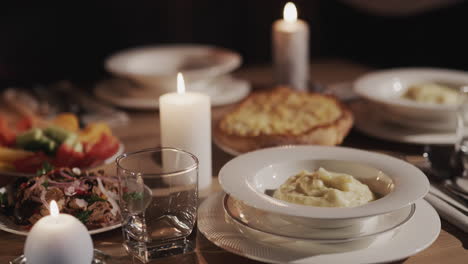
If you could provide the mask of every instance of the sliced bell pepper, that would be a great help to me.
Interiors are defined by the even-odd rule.
[[[10,163],[20,159],[26,158],[30,156],[33,156],[34,154],[33,152],[17,149],[10,148],[4,147],[0,147],[0,161]]]
[[[7,119],[4,116],[0,115],[0,145],[5,146],[11,146],[15,144],[15,140],[16,136],[15,132],[9,127]]]
[[[33,127],[34,121],[32,117],[28,116],[24,116],[21,120],[16,123],[16,126],[17,132],[24,132],[32,128]]]
[[[13,166],[14,166],[16,171],[20,172],[29,173],[34,173],[40,168],[41,168],[43,163],[46,162],[50,162],[50,158],[45,154],[42,152],[37,152],[30,156],[20,159],[17,160],[13,162]]]
[[[79,129],[79,121],[77,117],[77,116],[72,113],[63,113],[58,115],[52,120],[52,124],[72,132],[77,132]]]
[[[81,167],[89,167],[95,165],[100,162],[101,162],[110,157],[118,151],[119,147],[119,141],[115,137],[111,135],[103,134],[98,142],[92,145],[88,144],[85,145],[85,156],[81,164]]]
[[[52,164],[56,167],[80,167],[80,165],[85,155],[83,151],[82,150],[82,146],[80,142],[75,142],[75,144],[69,144],[65,142],[58,147],[58,148],[56,152],[55,157],[52,161]]]
[[[106,123],[98,122],[94,123],[91,123],[79,133],[79,140],[88,144],[92,145],[99,141],[101,138],[102,134],[108,135],[112,135],[111,129],[109,127]]]

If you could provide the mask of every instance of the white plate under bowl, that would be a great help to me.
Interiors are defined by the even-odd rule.
[[[455,131],[456,127],[456,119],[454,114],[454,118],[435,120],[428,120],[416,119],[395,113],[393,113],[380,105],[374,105],[374,107],[371,107],[375,112],[380,118],[398,126],[401,126],[409,128],[424,129],[430,131]]]
[[[160,92],[154,93],[139,89],[136,84],[122,79],[110,79],[98,83],[94,90],[94,94],[100,99],[117,106],[131,109],[146,110],[155,110],[159,108],[159,103],[158,98],[161,94]],[[213,79],[211,82],[207,83],[205,89],[198,89],[197,92],[200,92],[210,96],[212,106],[220,106],[235,103],[245,98],[250,93],[251,87],[249,82],[234,78],[228,75],[226,75]],[[189,91],[193,91],[190,86],[185,86]]]
[[[319,219],[325,221],[351,221],[365,217],[369,217],[394,211],[410,205],[425,195],[429,189],[429,182],[424,173],[414,166],[399,159],[385,155],[351,148],[319,146],[285,146],[264,149],[251,152],[238,156],[224,165],[219,174],[219,180],[222,187],[228,194],[250,206],[266,211],[285,215],[292,218],[306,219]],[[279,200],[264,193],[268,190],[275,190],[290,177],[304,170],[312,171],[318,169],[318,166],[322,166],[326,169],[338,172],[348,173],[369,185],[370,189],[375,192],[386,188],[389,176],[393,182],[393,190],[383,197],[364,205],[351,208],[334,208],[310,206],[295,204]]]
[[[454,120],[455,113],[458,105],[448,105],[424,103],[414,101],[402,98],[402,96],[408,88],[412,85],[427,83],[444,83],[456,87],[460,87],[468,84],[468,72],[444,69],[428,68],[404,68],[400,69],[396,69],[373,72],[365,75],[356,80],[354,84],[354,89],[357,94],[377,104],[385,105],[387,111],[414,119],[419,119],[429,121],[437,121],[449,119]]]
[[[281,246],[271,245],[247,238],[234,226],[226,222],[224,216],[222,203],[223,193],[220,193],[207,198],[200,206],[198,212],[198,228],[203,235],[214,244],[230,252],[247,258],[270,263],[288,263],[303,264],[326,263],[346,263],[350,264],[359,263],[384,263],[396,261],[404,259],[418,253],[430,246],[438,236],[440,232],[441,225],[439,217],[435,210],[424,200],[420,200],[416,202],[416,210],[414,216],[409,220],[407,224],[401,227],[400,231],[391,238],[382,244],[376,243],[366,248],[346,252],[321,254],[318,249],[312,246],[308,247],[306,251],[293,250]]]
[[[403,143],[420,144],[424,145],[428,144],[433,145],[439,145],[454,144],[456,141],[455,131],[433,130],[415,127],[410,127],[398,125],[390,122],[383,118],[380,113],[376,112],[373,108],[369,107],[368,102],[361,101],[357,101],[350,104],[350,107],[353,112],[355,119],[354,127],[361,132],[373,137],[381,139]]]
[[[7,215],[0,214],[0,230],[18,235],[27,236],[29,232],[24,226],[22,226],[15,224],[13,220],[6,216]],[[92,235],[101,233],[116,229],[117,228],[121,227],[121,223],[119,222],[118,222],[105,227],[96,228],[87,230],[91,236]]]
[[[415,208],[414,204],[392,212],[368,218],[353,225],[339,228],[324,228],[320,227],[314,228],[307,225],[301,225],[290,221],[286,218],[280,215],[274,214],[250,207],[226,194],[223,205],[225,212],[238,225],[245,226],[245,229],[252,229],[267,234],[275,236],[280,236],[287,240],[303,240],[306,242],[314,242],[323,244],[338,243],[347,243],[356,240],[374,238],[378,235],[382,234],[400,227],[406,223],[414,214]]]
[[[183,72],[185,81],[189,84],[202,81],[203,82],[230,72],[240,66],[242,59],[239,53],[222,48],[205,45],[201,45],[180,44],[178,45],[166,45],[139,47],[121,51],[109,57],[105,62],[106,69],[117,76],[130,79],[149,89],[158,89],[166,92],[175,90],[177,72]]]
[[[357,250],[380,245],[384,245],[386,243],[399,231],[402,226],[399,226],[381,233],[371,235],[350,240],[335,240],[331,241],[323,240],[313,240],[282,236],[277,235],[260,231],[242,223],[231,217],[230,215],[226,214],[226,222],[230,223],[236,227],[239,231],[248,238],[257,242],[271,246],[289,249],[293,251],[305,252],[321,254],[340,253]]]

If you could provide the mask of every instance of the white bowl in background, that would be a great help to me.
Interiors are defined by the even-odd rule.
[[[429,182],[424,173],[414,166],[399,159],[382,154],[356,149],[341,147],[311,146],[285,146],[258,150],[241,155],[228,162],[221,170],[219,174],[219,182],[226,193],[252,207],[269,212],[283,215],[291,221],[295,221],[299,224],[309,223],[326,228],[333,228],[349,226],[366,218],[391,212],[408,206],[424,196],[429,191]],[[345,208],[316,207],[290,203],[276,199],[267,194],[270,190],[275,190],[289,178],[303,170],[313,171],[321,166],[328,170],[350,174],[359,180],[367,184],[373,192],[384,196],[361,206]],[[316,223],[310,220],[314,219],[319,219]]]
[[[236,52],[222,48],[204,45],[200,45],[179,44],[177,45],[168,45],[148,46],[128,49],[118,52],[105,60],[105,69],[117,76],[127,78],[136,82],[145,88],[150,89],[157,90],[161,93],[176,91],[176,76],[178,72],[182,72],[187,85],[187,89],[193,90],[202,89],[205,83],[215,78],[232,71],[240,66],[242,61],[241,55]]]
[[[387,114],[393,114],[397,116],[394,121],[406,126],[411,125],[411,119],[423,122],[431,122],[435,123],[440,122],[441,126],[445,126],[448,124],[454,127],[455,121],[455,115],[458,105],[450,105],[423,103],[402,98],[402,96],[410,86],[418,84],[431,83],[437,83],[446,84],[456,88],[468,85],[468,72],[453,70],[430,68],[402,68],[398,69],[386,70],[369,73],[357,79],[354,83],[354,91],[362,97],[378,105],[384,109]],[[405,116],[408,120],[404,120]]]

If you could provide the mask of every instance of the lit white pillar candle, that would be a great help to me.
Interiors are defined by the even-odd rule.
[[[25,244],[24,253],[28,264],[47,264],[56,263],[79,264],[90,264],[93,259],[93,243],[86,227],[76,218],[68,214],[59,214],[59,210],[56,202],[51,200],[50,209],[50,215],[42,218],[33,226],[28,235]]]
[[[175,147],[189,152],[195,155],[199,161],[199,167],[198,188],[203,189],[211,185],[212,177],[211,146],[211,109],[209,96],[200,93],[190,92],[185,92],[185,85],[182,74],[180,72],[177,77],[177,93],[170,93],[160,96],[159,101],[161,136],[161,145],[164,147]]]
[[[277,79],[277,83],[291,86],[296,89],[301,90],[306,90],[309,79],[308,77],[309,71],[308,67],[309,59],[309,28],[306,22],[297,19],[297,10],[294,4],[289,2],[284,6],[283,18],[274,22],[272,29],[273,61],[274,60],[275,75]]]

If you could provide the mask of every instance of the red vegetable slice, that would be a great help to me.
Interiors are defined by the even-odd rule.
[[[41,168],[44,162],[50,162],[50,158],[45,154],[42,152],[38,152],[33,155],[22,159],[19,159],[13,162],[16,171],[26,173],[34,173],[40,168]]]
[[[11,146],[15,144],[16,135],[14,131],[8,126],[8,122],[4,116],[0,115],[0,145],[5,146]]]

